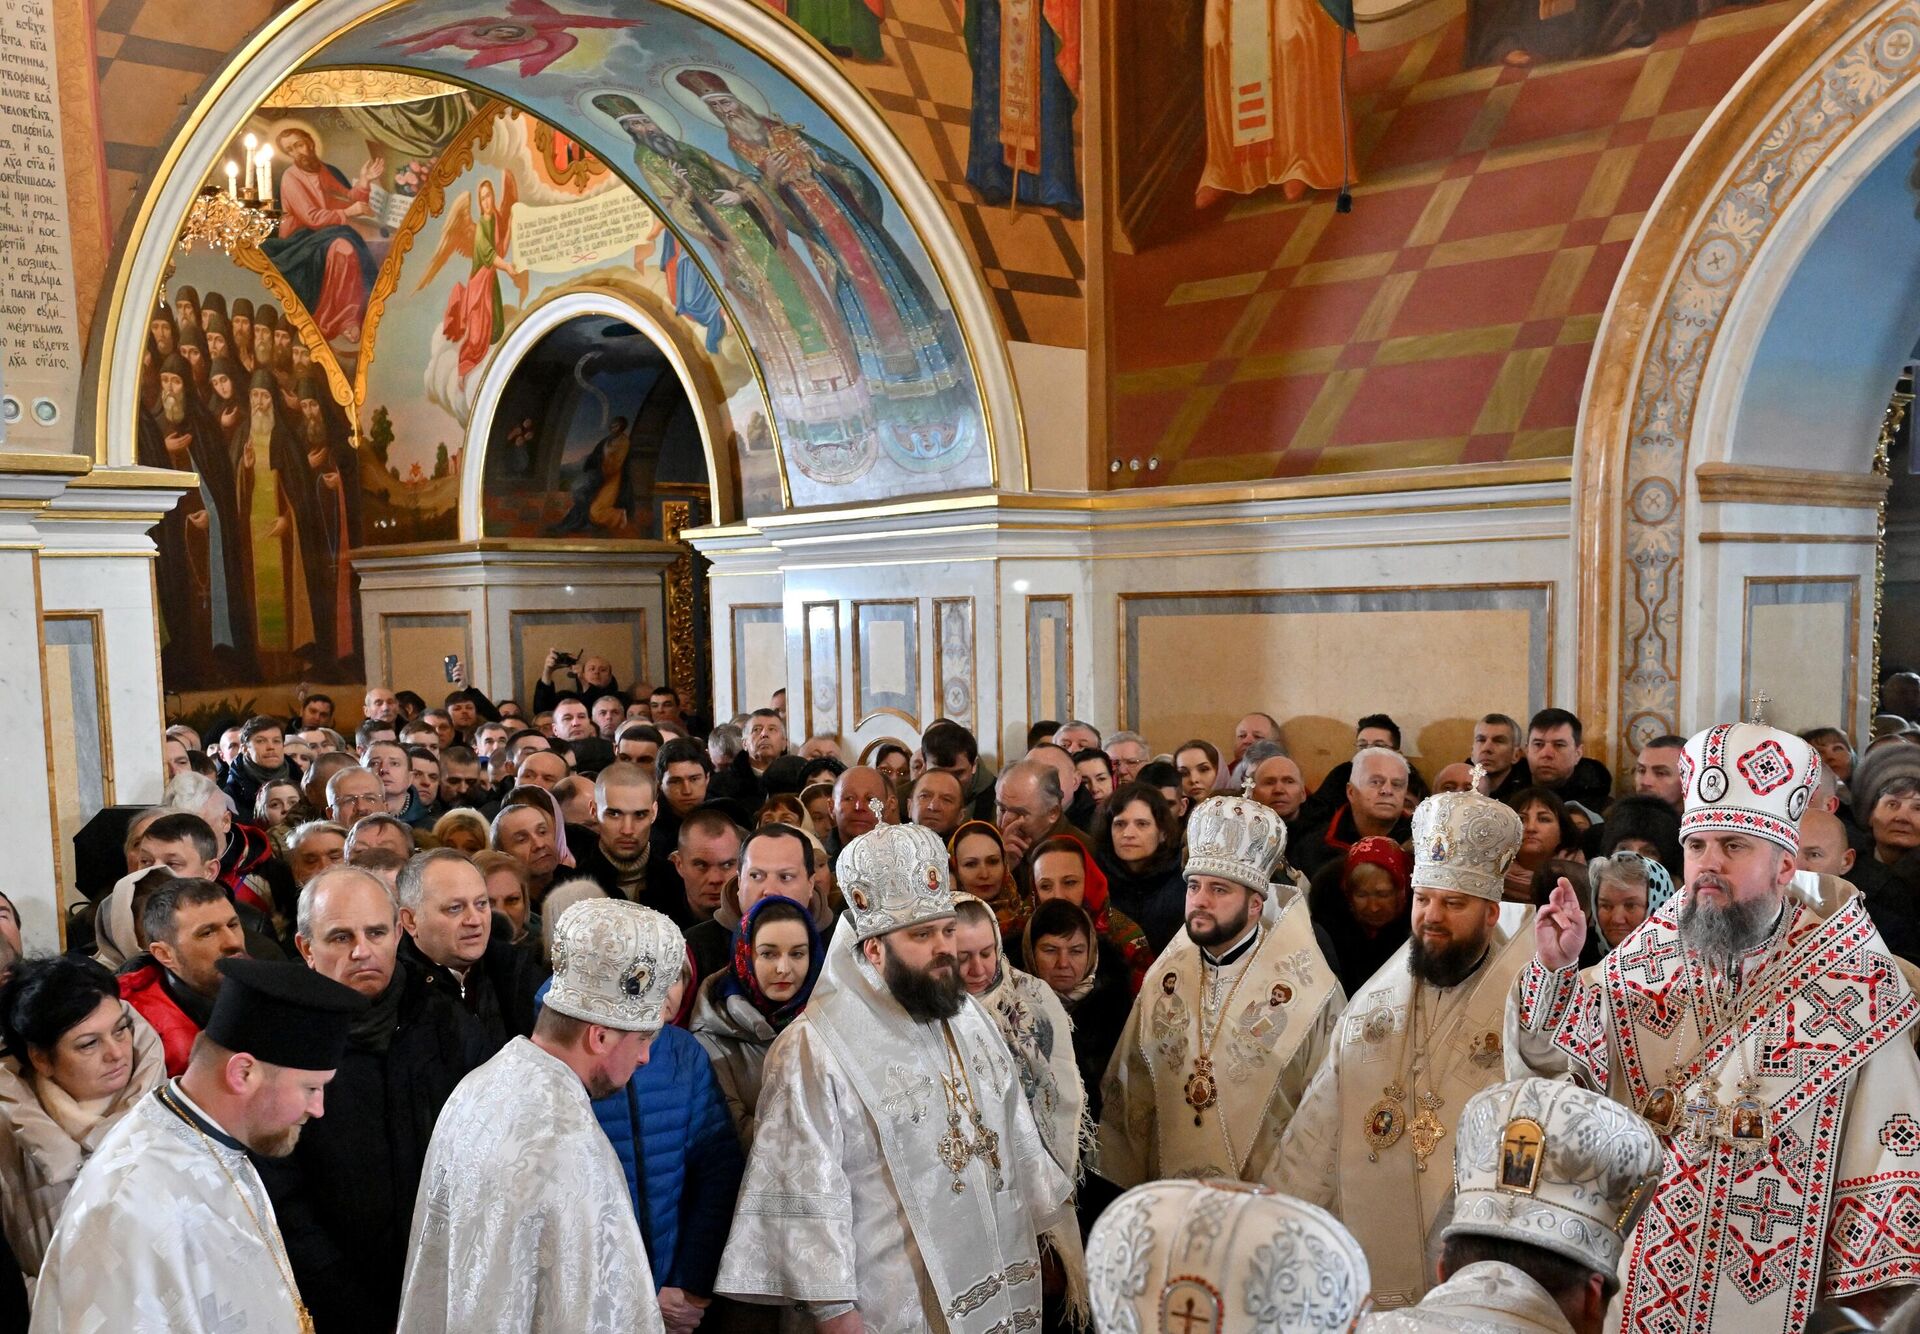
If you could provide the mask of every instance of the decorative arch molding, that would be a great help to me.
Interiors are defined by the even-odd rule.
[[[458,518],[460,541],[475,541],[484,537],[484,479],[486,450],[499,402],[521,360],[552,330],[579,316],[605,316],[632,324],[661,350],[682,386],[693,409],[712,486],[713,513],[733,513],[733,498],[723,491],[730,486],[731,472],[719,451],[726,448],[725,434],[712,393],[705,392],[673,330],[651,313],[620,295],[603,291],[574,291],[558,296],[526,314],[493,354],[476,394],[463,449]]]
[[[109,282],[103,286],[89,352],[94,371],[93,392],[82,401],[79,428],[100,464],[123,467],[134,462],[135,396],[123,387],[137,383],[145,320],[126,317],[131,295],[157,290],[179,227],[207,173],[246,118],[272,90],[336,38],[365,21],[412,5],[431,10],[426,0],[295,0],[253,35],[214,77],[161,157],[134,215]],[[879,171],[931,261],[962,333],[983,410],[995,486],[1010,490],[1030,487],[1028,451],[1009,353],[992,302],[949,216],[919,167],[876,108],[814,40],[755,0],[648,0],[690,14],[772,62],[836,121]]]
[[[1644,220],[1603,317],[1583,396],[1575,459],[1578,708],[1604,753],[1631,754],[1641,742],[1686,722],[1681,631],[1688,619],[1683,578],[1698,501],[1690,473],[1701,461],[1728,462],[1732,421],[1759,336],[1788,279],[1859,176],[1920,123],[1920,98],[1911,95],[1920,67],[1920,0],[1817,0],[1777,37],[1702,126]]]

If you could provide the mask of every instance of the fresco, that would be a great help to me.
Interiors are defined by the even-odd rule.
[[[483,502],[485,532],[488,537],[591,539],[657,539],[662,536],[657,493],[664,487],[682,494],[707,491],[706,464],[697,423],[683,387],[665,357],[638,329],[592,314],[556,327],[519,362],[499,401],[486,453]]]
[[[393,238],[436,158],[471,116],[474,103],[466,91],[367,70],[324,75],[298,75],[281,87],[239,131],[209,175],[209,184],[270,193],[283,213],[276,230],[259,247],[300,304],[346,376],[353,375],[374,283]],[[403,93],[420,88],[446,89],[434,96],[362,105],[326,105],[326,97],[378,96],[382,90],[368,85],[384,77]],[[268,180],[259,180],[263,157]]]
[[[1140,146],[1115,164],[1117,243],[1108,255],[1111,365],[1106,442],[1114,486],[1166,485],[1569,458],[1595,334],[1621,264],[1653,201],[1693,134],[1803,2],[1715,4],[1686,0],[1355,0],[1350,13],[1335,0],[1208,0],[1182,16],[1130,10],[1115,35],[1116,141]]]
[[[491,355],[524,317],[556,298],[582,289],[616,294],[673,330],[722,426],[722,464],[736,469],[734,483],[750,506],[779,507],[779,477],[761,399],[745,349],[701,273],[660,218],[595,156],[553,127],[495,102],[467,127],[435,167],[395,241],[395,255],[377,284],[358,396],[372,466],[362,474],[372,544],[455,538],[465,446],[476,394],[492,366]]]
[[[437,25],[425,30],[404,11],[373,19],[333,42],[314,60],[315,67],[405,63],[422,72],[472,81],[581,136],[585,146],[639,190],[750,346],[781,444],[793,504],[810,504],[990,484],[992,472],[979,397],[954,316],[923,249],[878,173],[833,121],[785,75],[688,14],[660,7],[573,0],[562,10],[535,0],[490,4],[468,1],[436,10]],[[692,315],[701,293],[681,303]]]
[[[359,676],[358,609],[347,554],[362,532],[357,464],[346,401],[337,391],[338,371],[318,362],[302,332],[306,312],[284,304],[285,286],[205,248],[179,256],[163,304],[153,310],[142,377],[137,458],[142,465],[194,470],[201,482],[155,529],[164,673],[171,689],[196,690],[298,680],[354,680]]]

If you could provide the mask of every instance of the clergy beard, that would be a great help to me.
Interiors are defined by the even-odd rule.
[[[1234,941],[1245,931],[1252,912],[1252,896],[1248,897],[1238,914],[1232,918],[1208,915],[1212,924],[1211,928],[1198,926],[1196,915],[1190,913],[1186,920],[1186,926],[1190,939],[1203,949],[1214,951]]]
[[[161,392],[163,415],[165,422],[171,425],[179,425],[186,420],[184,389],[176,394],[163,388]]]
[[[1427,946],[1417,931],[1409,936],[1408,967],[1413,976],[1418,980],[1443,989],[1454,987],[1465,981],[1477,970],[1487,953],[1488,940],[1485,931],[1476,937],[1457,939],[1444,946],[1436,948]]]
[[[958,971],[956,957],[951,953],[937,954],[927,968],[915,969],[900,961],[889,942],[882,940],[883,978],[891,993],[915,1022],[926,1023],[952,1019],[964,1004],[966,992]],[[936,976],[934,970],[944,965],[944,972]]]
[[[275,414],[272,406],[264,409],[253,408],[250,413],[250,439],[255,445],[264,446],[270,443],[275,425]]]
[[[253,1138],[247,1142],[247,1148],[257,1155],[268,1158],[285,1158],[293,1153],[301,1134],[304,1123],[300,1123],[270,1134]]]
[[[1782,908],[1779,899],[1731,900],[1731,887],[1718,876],[1704,873],[1694,879],[1678,919],[1678,930],[1683,944],[1710,961],[1726,967],[1733,965],[1741,955],[1761,944],[1766,939]],[[1705,906],[1697,895],[1701,885],[1714,886],[1730,896],[1726,907]]]

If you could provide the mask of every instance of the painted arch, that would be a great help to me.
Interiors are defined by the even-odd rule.
[[[1025,483],[1025,453],[1009,365],[991,310],[938,201],[874,110],[806,37],[750,0],[715,0],[695,15],[664,0],[432,4],[313,0],[276,16],[223,70],[170,149],[137,215],[102,328],[101,391],[93,408],[96,455],[109,464],[131,461],[133,406],[107,393],[115,368],[138,365],[141,328],[122,317],[130,297],[157,284],[178,219],[235,130],[279,81],[296,70],[380,67],[412,71],[499,97],[561,128],[601,156],[674,230],[749,343],[756,376],[775,423],[786,504],[811,507]]]

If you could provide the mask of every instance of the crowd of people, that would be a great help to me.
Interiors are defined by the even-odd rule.
[[[668,686],[621,688],[605,659],[550,653],[526,706],[457,682],[438,704],[375,685],[349,734],[319,692],[276,714],[166,730],[166,798],[125,826],[125,873],[70,922],[66,953],[23,953],[16,914],[0,895],[0,1216],[7,1248],[0,1327],[46,1330],[845,1330],[1208,1329],[1799,1330],[1831,1308],[1891,1320],[1920,1273],[1920,1000],[1920,678],[1893,677],[1866,745],[1831,727],[1796,736],[1753,721],[1646,740],[1618,785],[1566,709],[1479,718],[1469,752],[1420,772],[1386,713],[1358,719],[1352,756],[1311,787],[1272,716],[1250,712],[1218,743],[1042,720],[996,771],[967,727],[947,719],[853,757],[839,736],[791,737],[782,700],[709,725]]]

